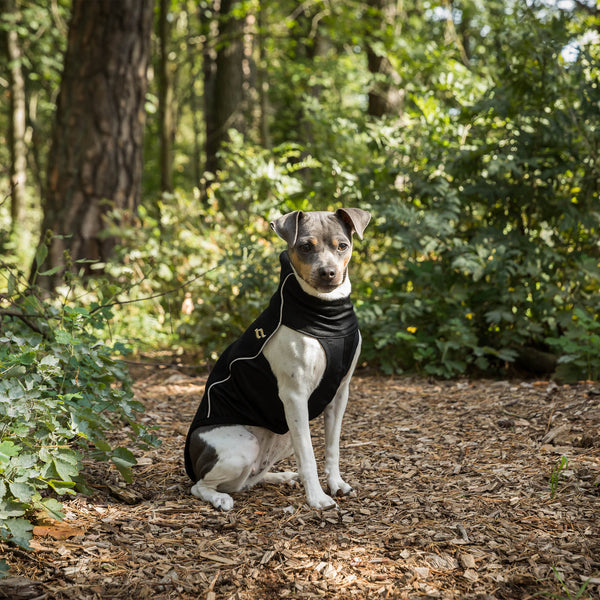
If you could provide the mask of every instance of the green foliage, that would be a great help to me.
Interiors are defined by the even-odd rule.
[[[570,365],[569,377],[596,376],[599,363],[594,334],[596,326],[589,314],[597,314],[598,266],[595,234],[600,224],[597,209],[600,169],[589,160],[590,147],[595,155],[599,140],[595,131],[582,138],[581,134],[598,110],[577,98],[599,97],[597,87],[589,78],[594,65],[584,49],[577,62],[566,66],[558,56],[567,37],[565,20],[556,19],[543,26],[530,12],[514,15],[530,25],[526,30],[519,21],[504,29],[501,39],[508,49],[502,75],[476,103],[465,102],[456,115],[434,96],[413,99],[418,111],[405,118],[402,129],[379,129],[370,148],[372,168],[358,178],[368,183],[361,196],[369,199],[386,239],[370,249],[379,266],[378,286],[372,285],[378,274],[373,272],[362,294],[361,312],[374,346],[366,344],[365,351],[371,361],[384,354],[386,370],[418,368],[434,375],[454,376],[473,368],[488,370],[514,360],[520,348],[550,344],[569,355],[560,360]],[[531,43],[531,31],[550,31],[543,44]]]
[[[553,572],[565,595],[551,594],[545,594],[557,600],[578,600],[582,598],[590,582],[591,578],[590,578],[583,582],[575,592],[571,592],[568,586],[560,572],[556,567],[552,567]]]
[[[374,218],[363,242],[357,243],[351,267],[355,301],[364,336],[363,358],[387,372],[416,371],[442,377],[503,370],[531,347],[558,354],[557,375],[564,379],[599,377],[598,328],[600,277],[598,253],[600,161],[597,13],[574,6],[565,10],[542,2],[490,1],[387,3],[380,9],[372,3],[242,3],[235,14],[248,16],[244,54],[250,76],[243,111],[248,121],[244,134],[231,132],[231,143],[221,151],[221,171],[215,175],[201,174],[203,67],[199,57],[213,55],[217,43],[213,5],[185,0],[171,3],[169,54],[178,122],[174,149],[175,193],[159,194],[157,78],[150,81],[141,228],[106,231],[122,238],[122,246],[108,269],[110,278],[96,289],[99,303],[146,298],[151,300],[119,306],[110,333],[134,341],[139,351],[158,346],[195,347],[212,358],[256,316],[276,285],[277,256],[283,245],[269,229],[268,220],[288,210],[332,209],[354,205],[372,211]],[[44,50],[65,43],[30,0],[18,0],[28,19],[17,19],[27,51],[29,86],[36,80],[45,94],[56,82],[55,53]],[[400,100],[394,113],[377,119],[366,114],[370,91],[393,89]],[[387,68],[378,72],[369,69],[369,55],[384,59]],[[40,131],[50,131],[47,116]]]
[[[427,72],[428,93],[407,84],[403,118],[367,119],[354,91],[361,72],[353,70],[347,84],[329,82],[319,93],[300,94],[301,112],[290,100],[274,132],[284,140],[294,111],[301,116],[311,144],[301,144],[302,132],[296,127],[292,142],[268,150],[232,131],[232,142],[222,152],[222,170],[214,179],[203,204],[181,191],[160,202],[158,213],[149,206],[143,214],[146,226],[124,263],[154,264],[148,291],[163,291],[219,264],[193,285],[161,300],[159,310],[183,343],[197,344],[208,356],[218,352],[255,317],[275,286],[276,255],[282,246],[266,224],[277,213],[295,209],[334,209],[345,204],[370,209],[375,217],[363,242],[357,244],[351,267],[355,300],[364,335],[363,358],[388,372],[417,371],[444,377],[501,370],[529,346],[560,353],[560,377],[597,377],[598,367],[594,315],[598,312],[600,277],[594,232],[600,227],[597,199],[600,169],[589,157],[597,155],[600,139],[590,124],[596,117],[598,96],[592,48],[582,47],[576,61],[566,64],[559,55],[571,34],[572,23],[559,16],[544,19],[526,7],[491,20],[490,38],[504,50],[496,59],[497,79],[468,68],[446,47],[427,45],[428,60],[445,65]],[[404,47],[408,73],[426,59],[414,49]],[[307,56],[287,79],[305,85]],[[350,94],[342,103],[330,97],[340,85]],[[188,292],[195,310],[186,316],[180,309]],[[397,38],[385,37],[379,42],[392,48]],[[281,54],[281,68],[294,69]],[[296,53],[293,43],[285,52]]]
[[[572,318],[562,329],[562,335],[558,337],[547,337],[546,341],[550,347],[556,349],[559,355],[557,371],[557,376],[566,381],[573,381],[582,377],[589,380],[596,380],[600,378],[600,364],[598,360],[600,353],[600,324],[596,315],[591,315],[588,311],[578,308],[573,311]]]
[[[550,482],[551,498],[555,497],[561,477],[562,473],[568,466],[568,459],[566,456],[562,456],[556,463],[553,468],[551,473]]]
[[[0,314],[0,538],[27,548],[32,528],[29,515],[34,510],[42,510],[59,520],[63,517],[61,505],[55,497],[87,490],[83,476],[83,458],[111,461],[126,481],[131,481],[131,468],[136,462],[130,449],[123,447],[113,447],[106,434],[118,428],[125,428],[133,445],[142,448],[157,444],[148,429],[136,422],[144,407],[134,400],[126,367],[112,355],[122,350],[100,340],[93,332],[106,326],[110,311],[96,304],[87,309],[64,298],[62,304],[40,300],[28,289],[18,290],[18,277],[8,270],[6,299],[11,302],[11,309]]]

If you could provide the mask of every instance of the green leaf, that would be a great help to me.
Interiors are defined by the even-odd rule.
[[[45,510],[50,514],[50,516],[58,520],[63,520],[64,516],[62,504],[55,499],[51,498],[45,498],[40,503]]]
[[[54,332],[56,342],[61,345],[72,345],[76,343],[76,340],[67,332],[63,330],[58,330]]]
[[[131,483],[133,480],[130,467],[134,466],[137,462],[133,454],[127,448],[119,447],[114,450],[111,456],[111,459],[127,483]]]
[[[0,522],[4,519],[12,517],[17,517],[23,515],[27,509],[27,505],[22,503],[16,502],[10,499],[2,499],[0,502]]]
[[[64,453],[54,457],[53,461],[56,471],[63,481],[72,481],[72,478],[77,476],[80,469],[77,461],[73,462],[70,457]]]
[[[4,559],[0,559],[0,579],[4,578],[9,576],[9,567],[8,565]]]
[[[38,268],[43,264],[48,254],[48,247],[44,244],[40,244],[37,249],[35,257],[36,264]]]
[[[15,457],[11,461],[11,466],[19,468],[28,470],[35,466],[37,460],[35,455],[30,453],[25,453]]]
[[[36,490],[34,486],[28,483],[24,482],[9,482],[8,486],[11,492],[16,499],[22,502],[29,502],[34,494]]]
[[[3,521],[3,526],[8,529],[10,536],[10,541],[11,541],[26,549],[30,549],[29,542],[32,536],[33,525],[26,519],[22,518],[10,518]]]
[[[63,481],[54,479],[50,479],[45,482],[58,494],[61,495],[68,493],[69,494],[75,494],[74,487],[75,489],[76,483],[73,481]]]
[[[17,456],[22,448],[16,445],[11,441],[5,441],[0,444],[0,462],[8,462],[12,456]]]
[[[63,267],[62,265],[58,265],[48,270],[41,272],[38,273],[38,275],[43,276],[49,276],[53,275],[62,269]]]

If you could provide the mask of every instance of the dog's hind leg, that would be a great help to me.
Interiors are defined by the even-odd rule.
[[[224,426],[215,428],[198,428],[192,434],[190,442],[190,454],[197,481],[191,488],[191,493],[197,497],[212,504],[215,508],[227,511],[233,509],[233,500],[229,493],[238,491],[246,487],[248,479],[254,469],[260,449],[259,443],[255,436],[242,426]]]
[[[254,434],[260,445],[261,449],[259,455],[260,458],[246,484],[247,488],[259,483],[276,484],[292,483],[298,479],[298,473],[290,471],[280,472],[270,472],[271,467],[277,463],[293,454],[293,449],[289,434],[275,434],[266,429],[259,427],[248,427],[249,432]]]

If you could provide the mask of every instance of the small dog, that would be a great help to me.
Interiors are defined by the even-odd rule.
[[[324,492],[319,482],[309,425],[310,420],[323,413],[325,418],[325,471],[331,495],[347,495],[352,489],[341,477],[339,467],[339,444],[342,420],[348,397],[349,384],[360,352],[361,338],[350,297],[351,288],[347,268],[352,252],[353,232],[361,239],[371,214],[356,207],[329,212],[291,212],[272,222],[271,227],[289,246],[280,256],[281,268],[280,284],[268,307],[235,343],[230,345],[220,357],[208,379],[202,400],[188,432],[185,449],[185,469],[193,481],[192,494],[223,510],[233,509],[233,499],[229,494],[252,486],[259,482],[275,483],[290,482],[299,477],[304,486],[308,504],[318,510],[336,506],[334,500]],[[299,472],[268,473],[272,466],[294,453]]]

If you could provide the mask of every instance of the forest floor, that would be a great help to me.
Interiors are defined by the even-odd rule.
[[[32,553],[0,546],[11,569],[11,578],[0,581],[0,598],[49,600],[128,599],[277,600],[287,598],[370,599],[483,599],[574,598],[588,581],[581,598],[600,598],[600,387],[590,383],[566,386],[545,382],[471,380],[439,382],[413,378],[393,378],[357,373],[344,423],[341,455],[342,473],[356,491],[339,501],[339,509],[320,512],[307,507],[301,487],[263,485],[236,495],[232,512],[218,512],[190,495],[182,459],[183,440],[202,393],[205,377],[188,377],[176,371],[149,371],[136,377],[135,393],[148,409],[145,418],[157,427],[162,446],[140,455],[134,483],[125,487],[114,470],[103,464],[87,465],[94,495],[80,495],[65,503],[66,519],[62,524],[40,524],[35,531]],[[313,427],[318,463],[322,466],[323,444],[321,419]]]

